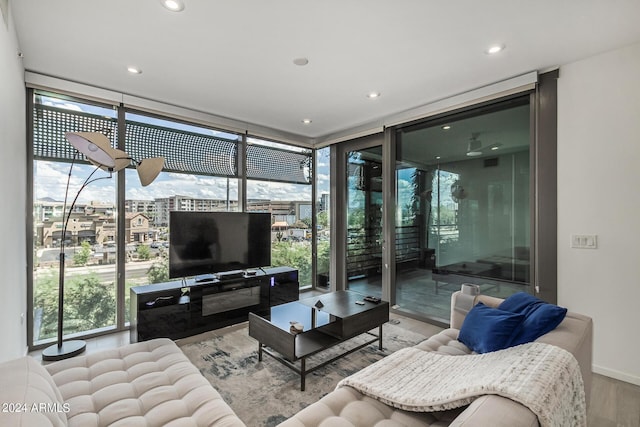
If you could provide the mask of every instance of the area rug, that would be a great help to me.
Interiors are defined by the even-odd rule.
[[[411,346],[423,341],[426,337],[403,328],[401,324],[386,323],[383,327],[383,350],[379,351],[377,342],[367,346],[307,375],[305,391],[300,391],[300,376],[268,355],[264,355],[262,362],[258,362],[258,342],[249,336],[246,324],[217,331],[201,341],[182,344],[181,348],[187,356],[199,369],[248,427],[266,427],[275,426],[328,393],[334,390],[340,380],[400,349]],[[338,352],[353,348],[369,339],[370,335],[362,335],[307,359],[307,368],[312,367],[330,358]]]

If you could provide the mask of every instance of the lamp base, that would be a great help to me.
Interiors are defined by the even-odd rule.
[[[73,357],[85,351],[86,347],[85,341],[79,340],[73,340],[69,341],[63,341],[61,347],[57,343],[48,347],[42,351],[42,357],[43,361],[54,361],[61,360]]]

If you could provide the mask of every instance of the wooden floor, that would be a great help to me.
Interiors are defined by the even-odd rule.
[[[640,426],[640,387],[624,382],[600,375],[594,373],[592,384],[590,405],[588,409],[588,423],[589,427],[635,427]]]
[[[588,409],[588,427],[640,427],[640,386],[635,385],[620,381],[601,375],[593,374],[590,402]],[[391,319],[398,319],[401,325],[414,332],[429,336],[438,332],[439,328],[430,324],[392,314]]]
[[[591,398],[588,410],[588,427],[640,427],[640,387],[594,373],[592,383]],[[411,331],[429,337],[439,332],[443,328],[420,321],[391,313],[389,321]],[[129,339],[129,332],[120,332],[120,333],[94,338],[88,340],[86,353],[90,353],[127,344]],[[40,351],[31,353],[35,358],[40,358]]]

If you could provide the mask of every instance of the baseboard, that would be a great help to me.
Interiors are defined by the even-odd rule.
[[[591,370],[595,373],[635,385],[640,386],[640,377],[632,375],[612,369],[599,366],[593,365]]]

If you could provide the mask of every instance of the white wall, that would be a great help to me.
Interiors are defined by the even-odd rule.
[[[21,59],[17,57],[18,45],[12,19],[8,19],[8,29],[0,18],[0,157],[3,161],[0,170],[0,199],[3,205],[0,211],[0,292],[1,305],[0,314],[0,361],[24,355],[26,348],[26,318],[21,322],[21,315],[26,312],[26,252],[25,237],[26,223],[25,219],[26,187],[26,142],[24,70]]]
[[[640,288],[640,244],[633,241],[640,238],[640,43],[629,47],[609,52],[561,67],[558,87],[558,302],[572,310],[592,316],[594,320],[594,372],[640,385]],[[599,247],[594,250],[569,248],[570,234],[597,234]]]

